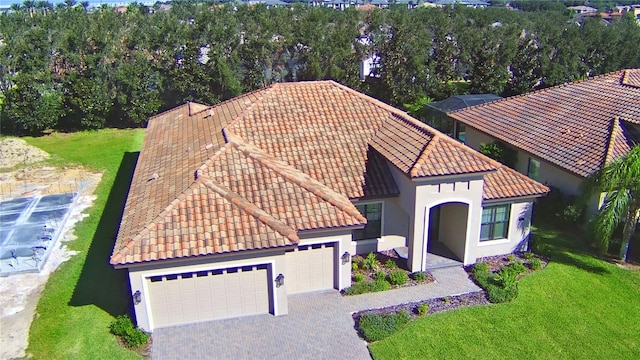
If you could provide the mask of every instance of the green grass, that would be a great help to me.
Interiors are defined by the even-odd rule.
[[[514,358],[535,359],[640,359],[640,271],[625,270],[596,258],[584,250],[582,245],[569,234],[551,230],[538,230],[535,235],[537,251],[551,258],[548,268],[525,277],[519,283],[520,296],[511,303],[487,306],[465,308],[418,319],[399,332],[384,340],[371,344],[370,349],[375,359],[510,359]]]
[[[34,138],[24,138],[27,142],[48,152],[53,156],[48,163],[60,166],[81,165],[91,169],[104,171],[103,178],[96,191],[97,198],[88,212],[89,216],[75,227],[76,240],[67,244],[69,248],[80,253],[61,265],[49,279],[37,307],[38,317],[32,322],[27,353],[38,359],[138,359],[139,355],[120,346],[114,336],[109,333],[109,324],[117,315],[129,313],[129,287],[125,271],[112,269],[108,262],[128,189],[131,176],[144,134],[142,130],[108,130],[67,134],[56,134]]]

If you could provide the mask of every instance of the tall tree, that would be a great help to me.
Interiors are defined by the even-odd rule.
[[[583,192],[586,200],[605,192],[604,201],[595,215],[590,225],[590,232],[599,247],[599,251],[603,254],[607,251],[612,234],[619,225],[623,224],[622,243],[619,253],[620,260],[627,261],[630,240],[634,233],[640,216],[640,145],[636,145],[625,155],[618,158],[590,176],[583,184]]]

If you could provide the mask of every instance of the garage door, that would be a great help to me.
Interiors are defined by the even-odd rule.
[[[268,265],[260,265],[225,269],[221,270],[205,271],[153,277],[148,279],[148,286],[151,311],[154,327],[160,327],[178,324],[256,314],[268,313],[270,308],[269,295]]]
[[[317,244],[315,245],[301,246],[296,249],[285,254],[287,274],[285,278],[287,289],[289,294],[334,288],[334,274],[335,270],[334,261],[335,257],[334,250],[334,244]]]

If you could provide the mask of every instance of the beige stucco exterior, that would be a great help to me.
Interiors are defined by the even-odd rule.
[[[277,316],[288,314],[287,287],[287,278],[291,269],[287,269],[285,258],[285,248],[218,255],[188,259],[136,265],[128,268],[132,295],[137,291],[141,291],[141,302],[134,305],[138,327],[151,332],[156,327],[153,321],[148,285],[149,277],[197,272],[249,266],[264,265],[268,266],[270,313]],[[347,251],[350,255],[355,253],[351,241],[351,231],[343,229],[339,231],[307,233],[300,233],[301,239],[299,245],[326,244],[333,244],[335,251],[334,288],[339,290],[351,286],[351,262],[342,263],[341,257]],[[285,280],[283,286],[275,287],[275,279],[279,274],[283,274]]]

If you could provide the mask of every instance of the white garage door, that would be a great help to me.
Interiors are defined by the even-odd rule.
[[[151,311],[154,327],[160,327],[193,322],[247,315],[268,313],[270,309],[269,294],[268,265],[260,265],[180,274],[152,277],[148,279],[148,286]]]
[[[334,244],[318,244],[314,245],[301,246],[296,249],[285,254],[287,274],[285,280],[288,295],[289,294],[334,288],[335,257],[334,250]]]

